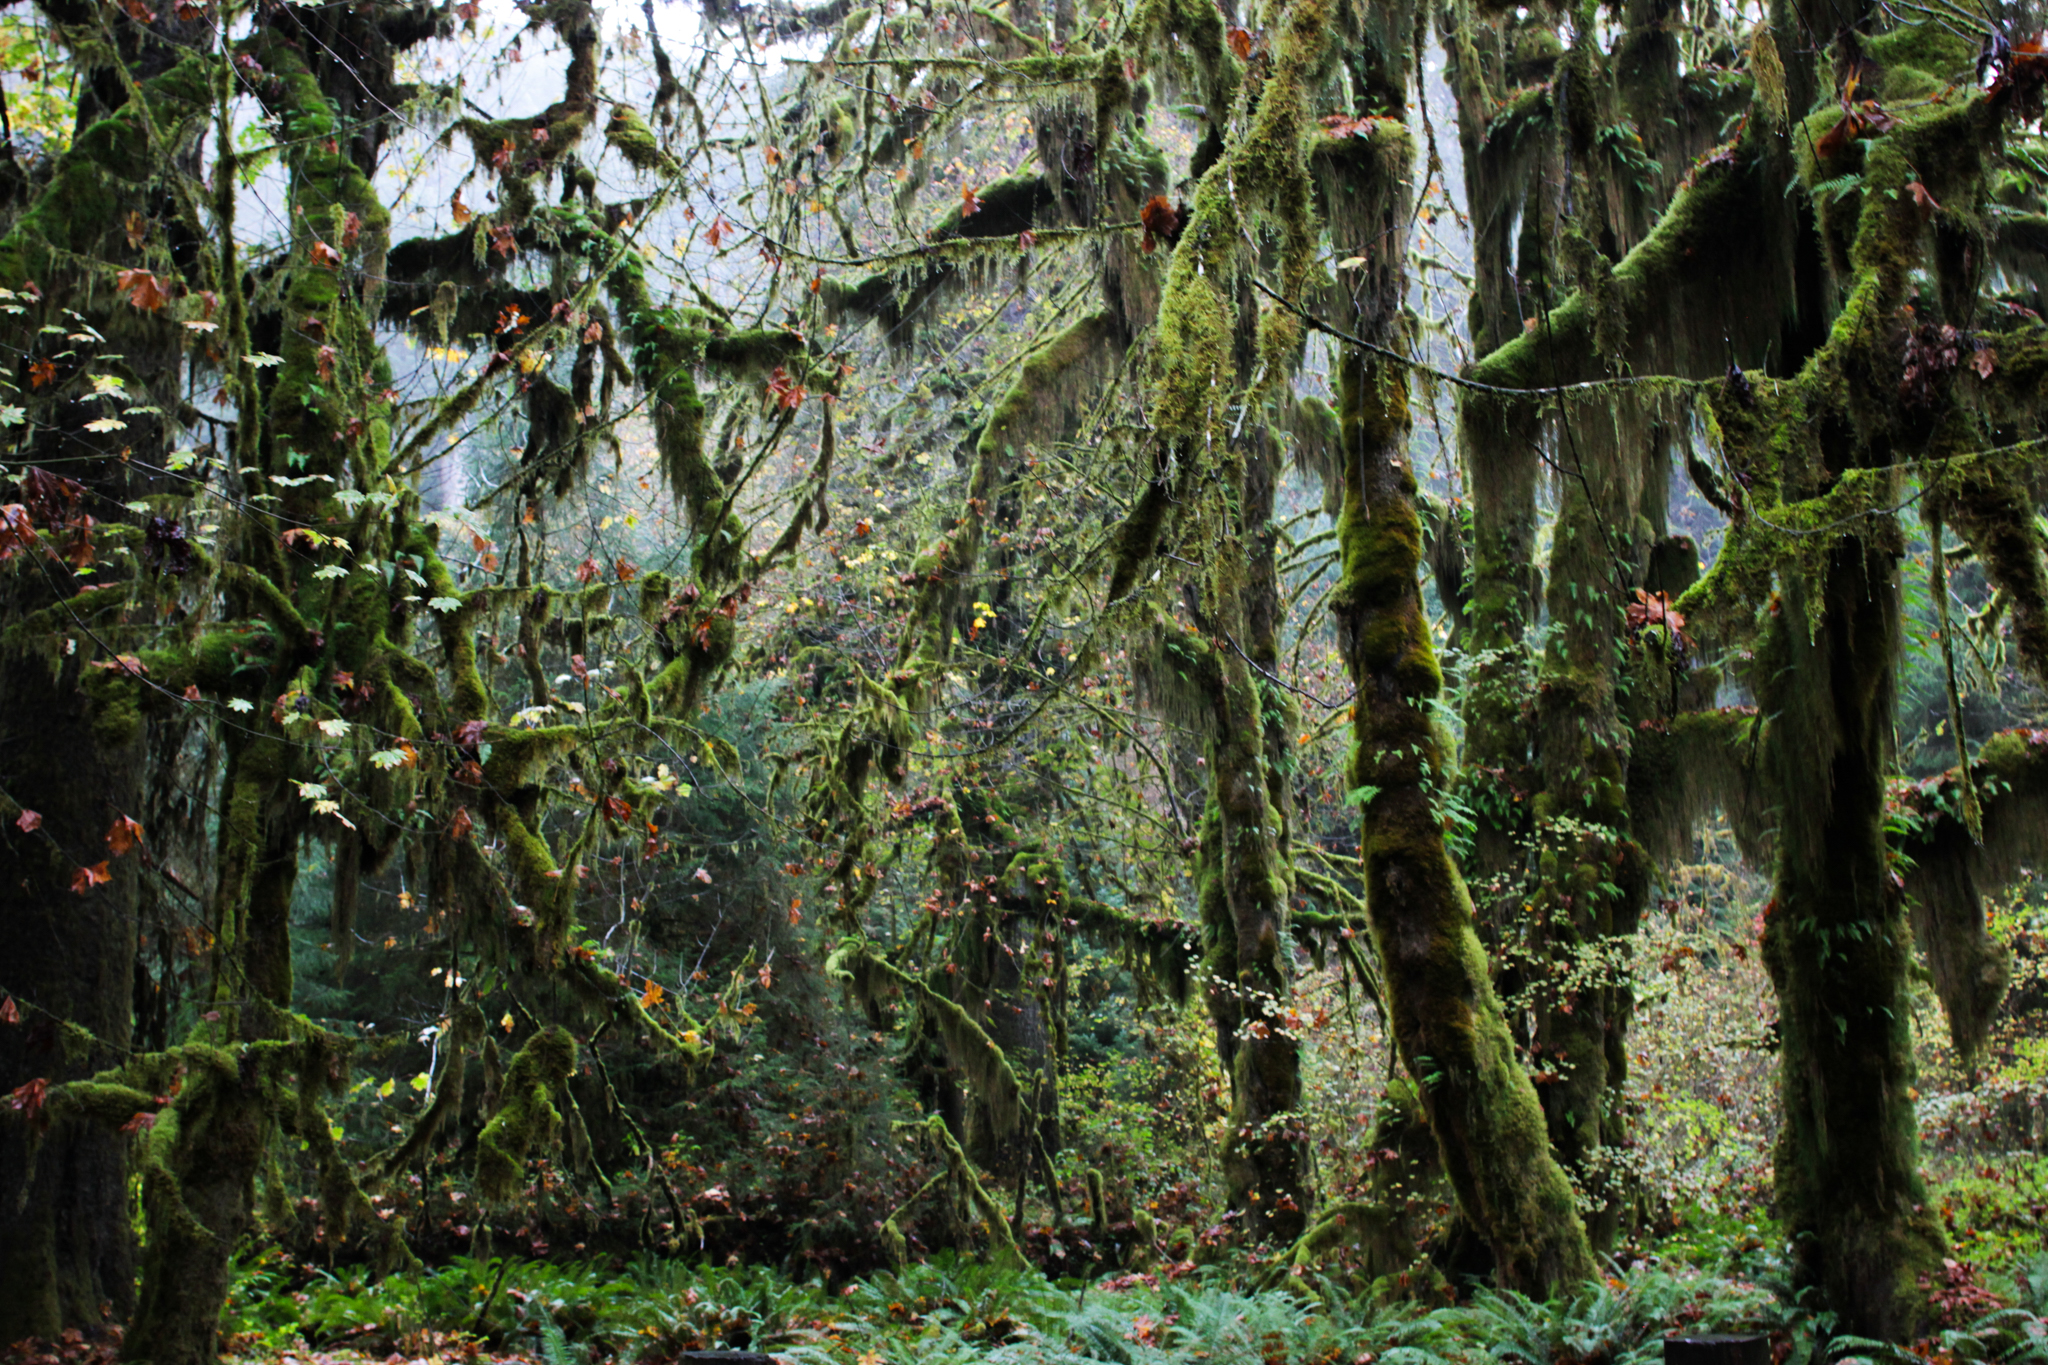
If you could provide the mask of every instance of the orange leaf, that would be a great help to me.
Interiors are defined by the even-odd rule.
[[[127,294],[131,305],[143,311],[158,311],[169,301],[169,295],[156,275],[150,271],[129,269],[121,271],[117,277],[117,286]]]
[[[144,833],[141,824],[122,814],[109,828],[104,837],[110,852],[116,857],[124,856],[143,842]]]
[[[1247,29],[1239,27],[1230,27],[1226,33],[1227,42],[1232,52],[1241,60],[1249,60],[1253,48],[1252,36]]]
[[[460,190],[457,190],[452,200],[451,207],[454,223],[458,226],[466,225],[474,216],[474,212],[463,203]]]
[[[466,806],[459,807],[451,822],[449,832],[451,838],[459,841],[467,837],[473,829],[474,822]]]
[[[310,249],[311,260],[317,265],[338,269],[344,263],[340,252],[323,240],[314,240]]]
[[[71,890],[76,894],[85,894],[94,886],[108,883],[111,879],[108,862],[104,860],[92,866],[82,866],[77,869],[71,884]]]

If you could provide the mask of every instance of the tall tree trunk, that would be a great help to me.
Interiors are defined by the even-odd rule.
[[[1233,1097],[1221,1156],[1229,1202],[1255,1240],[1293,1241],[1303,1231],[1313,1195],[1302,1100],[1299,1040],[1287,1020],[1292,989],[1286,918],[1292,889],[1289,792],[1278,758],[1284,754],[1289,707],[1266,678],[1277,661],[1281,608],[1274,568],[1274,462],[1268,441],[1254,438],[1232,463],[1235,514],[1215,549],[1209,597],[1217,639],[1200,673],[1210,702],[1209,789],[1198,849],[1199,903],[1207,946],[1207,995]]]
[[[138,868],[135,857],[110,859],[104,836],[116,819],[140,811],[141,726],[130,699],[104,688],[110,704],[97,706],[82,683],[79,654],[62,660],[57,670],[41,655],[9,651],[0,668],[0,868],[0,995],[13,997],[21,1022],[0,1027],[0,1094],[37,1080],[74,1080],[118,1063],[130,1043]],[[0,1341],[56,1336],[64,1327],[101,1324],[107,1311],[124,1318],[133,1303],[133,1239],[127,1191],[127,1136],[90,1119],[72,1116],[35,1135],[21,1122],[0,1125]],[[106,862],[109,879],[78,894],[71,889],[78,869]],[[22,829],[25,810],[41,816],[38,828]]]
[[[1779,999],[1784,1126],[1776,1154],[1776,1193],[1802,1281],[1821,1286],[1846,1331],[1900,1341],[1925,1330],[1929,1309],[1916,1277],[1938,1267],[1946,1246],[1919,1174],[1908,978],[1912,942],[1900,887],[1890,868],[1883,821],[1900,626],[1894,555],[1861,541],[1842,540],[1830,554],[1820,583],[1805,585],[1788,572],[1785,600],[1757,675],[1768,683],[1769,754],[1782,810],[1774,896],[1765,913],[1764,954]],[[1820,625],[1809,639],[1807,610],[1811,593],[1819,593]]]

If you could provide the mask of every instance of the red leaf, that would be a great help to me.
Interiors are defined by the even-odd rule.
[[[114,857],[124,856],[143,842],[144,834],[142,826],[131,818],[122,814],[109,828],[103,838]]]
[[[458,841],[467,838],[473,828],[474,822],[465,805],[458,809],[450,824],[449,833],[450,837]]]
[[[108,862],[104,860],[95,865],[79,867],[75,872],[71,887],[73,893],[82,895],[87,893],[92,887],[110,882],[111,878]]]
[[[31,1120],[36,1119],[45,1105],[49,1081],[45,1078],[35,1078],[13,1090],[9,1096],[11,1108],[22,1112]]]
[[[1141,209],[1139,215],[1144,234],[1141,250],[1149,254],[1162,242],[1170,247],[1177,240],[1183,224],[1183,213],[1162,195],[1156,195],[1149,199]]]
[[[91,662],[90,667],[118,671],[128,676],[140,677],[148,672],[147,666],[142,663],[136,655],[124,654],[109,660],[96,660]]]
[[[0,997],[0,1024],[15,1024],[20,1022],[20,1013],[16,1002],[11,995]]]
[[[575,576],[580,584],[588,585],[596,580],[601,574],[601,568],[593,558],[587,557],[574,570]]]
[[[170,299],[158,277],[150,271],[130,269],[119,272],[117,279],[117,287],[127,293],[130,304],[143,311],[159,311]]]
[[[18,828],[24,832],[32,832],[40,828],[42,824],[42,816],[38,812],[24,808],[15,822]]]
[[[486,729],[486,722],[481,719],[472,719],[461,724],[455,731],[455,742],[461,748],[474,749],[481,743]]]
[[[153,1112],[138,1112],[122,1126],[120,1130],[124,1135],[150,1131],[160,1115]]]

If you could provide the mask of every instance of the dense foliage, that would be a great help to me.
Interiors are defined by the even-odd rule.
[[[1328,0],[599,6],[592,0],[32,0],[0,28],[0,1337],[33,1359],[100,1354],[187,1365],[229,1350],[519,1351],[551,1362],[758,1345],[803,1358],[1233,1358],[1636,1365],[1676,1331],[1765,1332],[1779,1362],[1848,1355],[2015,1361],[2041,1355],[2048,1158],[2048,717],[2042,386],[2048,383],[2048,38],[2024,5]]]

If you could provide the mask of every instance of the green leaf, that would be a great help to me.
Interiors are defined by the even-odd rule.
[[[444,596],[438,596],[428,600],[428,607],[436,612],[445,613],[452,612],[460,609],[463,604],[459,598]]]
[[[326,565],[316,570],[313,576],[317,579],[325,579],[346,578],[348,571],[343,566],[335,565]]]
[[[1348,792],[1344,798],[1344,804],[1348,806],[1364,806],[1381,793],[1382,789],[1377,787],[1368,785],[1355,788]]]

